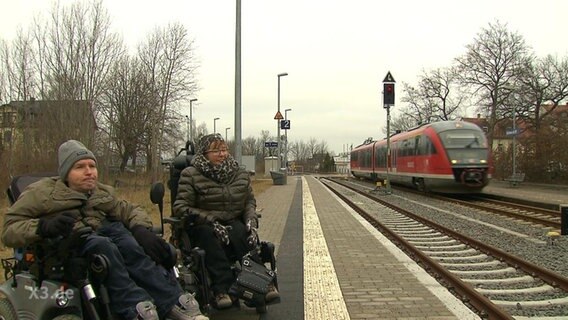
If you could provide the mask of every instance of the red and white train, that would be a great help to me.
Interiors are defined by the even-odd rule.
[[[481,191],[490,181],[493,171],[491,152],[484,133],[476,124],[460,121],[445,121],[422,125],[405,132],[398,133],[390,137],[390,159],[388,174],[389,183],[412,186],[424,191],[448,193],[476,193]],[[357,147],[351,151],[350,165],[352,176],[370,179],[374,181],[387,181],[387,138],[379,141],[369,141]]]

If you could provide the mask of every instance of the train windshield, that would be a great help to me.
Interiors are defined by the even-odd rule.
[[[482,132],[471,130],[452,130],[448,131],[439,133],[444,146],[449,149],[454,148],[487,148],[487,142]]]
[[[488,160],[488,148],[487,141],[483,133],[479,131],[463,129],[464,130],[451,130],[443,132],[440,132],[440,137],[452,164],[470,164],[475,163],[482,164],[486,164]]]

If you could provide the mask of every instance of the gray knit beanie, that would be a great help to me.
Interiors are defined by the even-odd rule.
[[[59,165],[58,172],[60,177],[65,181],[70,170],[74,163],[80,160],[89,158],[96,161],[94,154],[84,146],[81,142],[74,140],[69,140],[60,145],[58,153],[58,159]]]

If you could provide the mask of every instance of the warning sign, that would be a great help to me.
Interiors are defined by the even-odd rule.
[[[396,82],[393,77],[391,73],[390,72],[389,70],[386,76],[383,81],[383,83],[394,83]]]
[[[278,111],[275,116],[274,119],[276,120],[280,120],[284,119],[284,118],[281,113],[282,112]]]

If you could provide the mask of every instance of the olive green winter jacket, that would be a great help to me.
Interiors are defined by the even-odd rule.
[[[180,177],[178,191],[174,205],[174,215],[180,217],[187,213],[197,216],[196,223],[203,223],[215,221],[227,221],[238,219],[245,222],[249,219],[258,218],[256,212],[256,201],[253,192],[249,173],[243,169],[239,169],[227,184],[223,184],[210,179],[202,174],[194,167],[190,166],[183,170]]]
[[[22,247],[41,239],[37,232],[39,217],[52,217],[63,212],[71,212],[78,220],[73,229],[77,229],[89,225],[95,230],[101,225],[101,221],[105,219],[122,221],[128,228],[138,224],[147,227],[152,227],[151,219],[141,207],[116,198],[112,187],[99,183],[96,189],[90,196],[70,189],[59,177],[49,177],[41,180],[28,186],[15,203],[7,210],[2,231],[2,242],[9,247]]]

